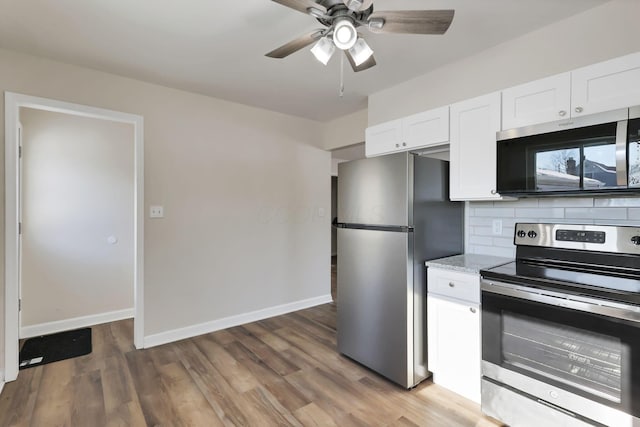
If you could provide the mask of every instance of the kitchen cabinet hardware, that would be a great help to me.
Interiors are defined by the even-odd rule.
[[[575,110],[576,113],[581,113],[583,112],[583,108],[581,107],[576,107]]]

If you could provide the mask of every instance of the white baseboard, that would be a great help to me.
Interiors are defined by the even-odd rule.
[[[127,309],[80,317],[27,326],[20,327],[20,338],[27,338],[39,336],[96,325],[135,317],[134,316],[134,308]]]
[[[330,294],[324,296],[312,298],[272,307],[203,323],[146,336],[144,339],[144,347],[148,348],[165,344],[233,327],[300,310],[332,302],[332,298]]]

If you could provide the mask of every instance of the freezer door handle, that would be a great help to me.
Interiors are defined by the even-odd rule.
[[[337,228],[352,229],[372,230],[377,231],[403,232],[413,232],[415,228],[408,226],[379,225],[358,224],[337,222],[335,225]]]

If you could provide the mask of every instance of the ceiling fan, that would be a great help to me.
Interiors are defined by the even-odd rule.
[[[411,10],[374,12],[373,0],[271,0],[275,2],[314,17],[325,27],[307,33],[281,46],[266,54],[269,58],[283,58],[315,42],[311,51],[318,60],[326,65],[333,54],[336,48],[343,50],[352,67],[355,72],[363,71],[376,65],[372,50],[356,29],[361,27],[375,33],[429,34],[435,35],[444,34],[448,29],[454,17],[454,10]]]

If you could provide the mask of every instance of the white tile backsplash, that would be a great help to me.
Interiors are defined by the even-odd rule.
[[[515,208],[496,206],[489,208],[473,208],[473,203],[469,203],[473,210],[471,215],[480,217],[503,218],[510,218],[515,216]]]
[[[513,236],[516,222],[535,222],[615,225],[640,226],[640,195],[636,197],[611,198],[603,197],[578,197],[528,198],[512,201],[480,202],[470,202],[466,203],[467,215],[467,233],[466,252],[480,254],[508,257],[515,257],[515,247],[513,243]],[[503,225],[502,234],[498,236],[493,234],[492,224],[494,219],[500,219]]]
[[[565,214],[565,208],[519,208],[515,210],[515,217],[518,218],[564,218]]]
[[[640,207],[640,197],[636,198],[626,198],[604,199],[596,199],[594,207]]]
[[[565,208],[570,207],[594,207],[594,198],[566,197],[562,197],[560,198],[547,198],[539,199],[539,207],[563,207]]]
[[[587,219],[614,219],[621,220],[627,218],[627,208],[567,208],[565,211],[565,216],[570,218]]]

